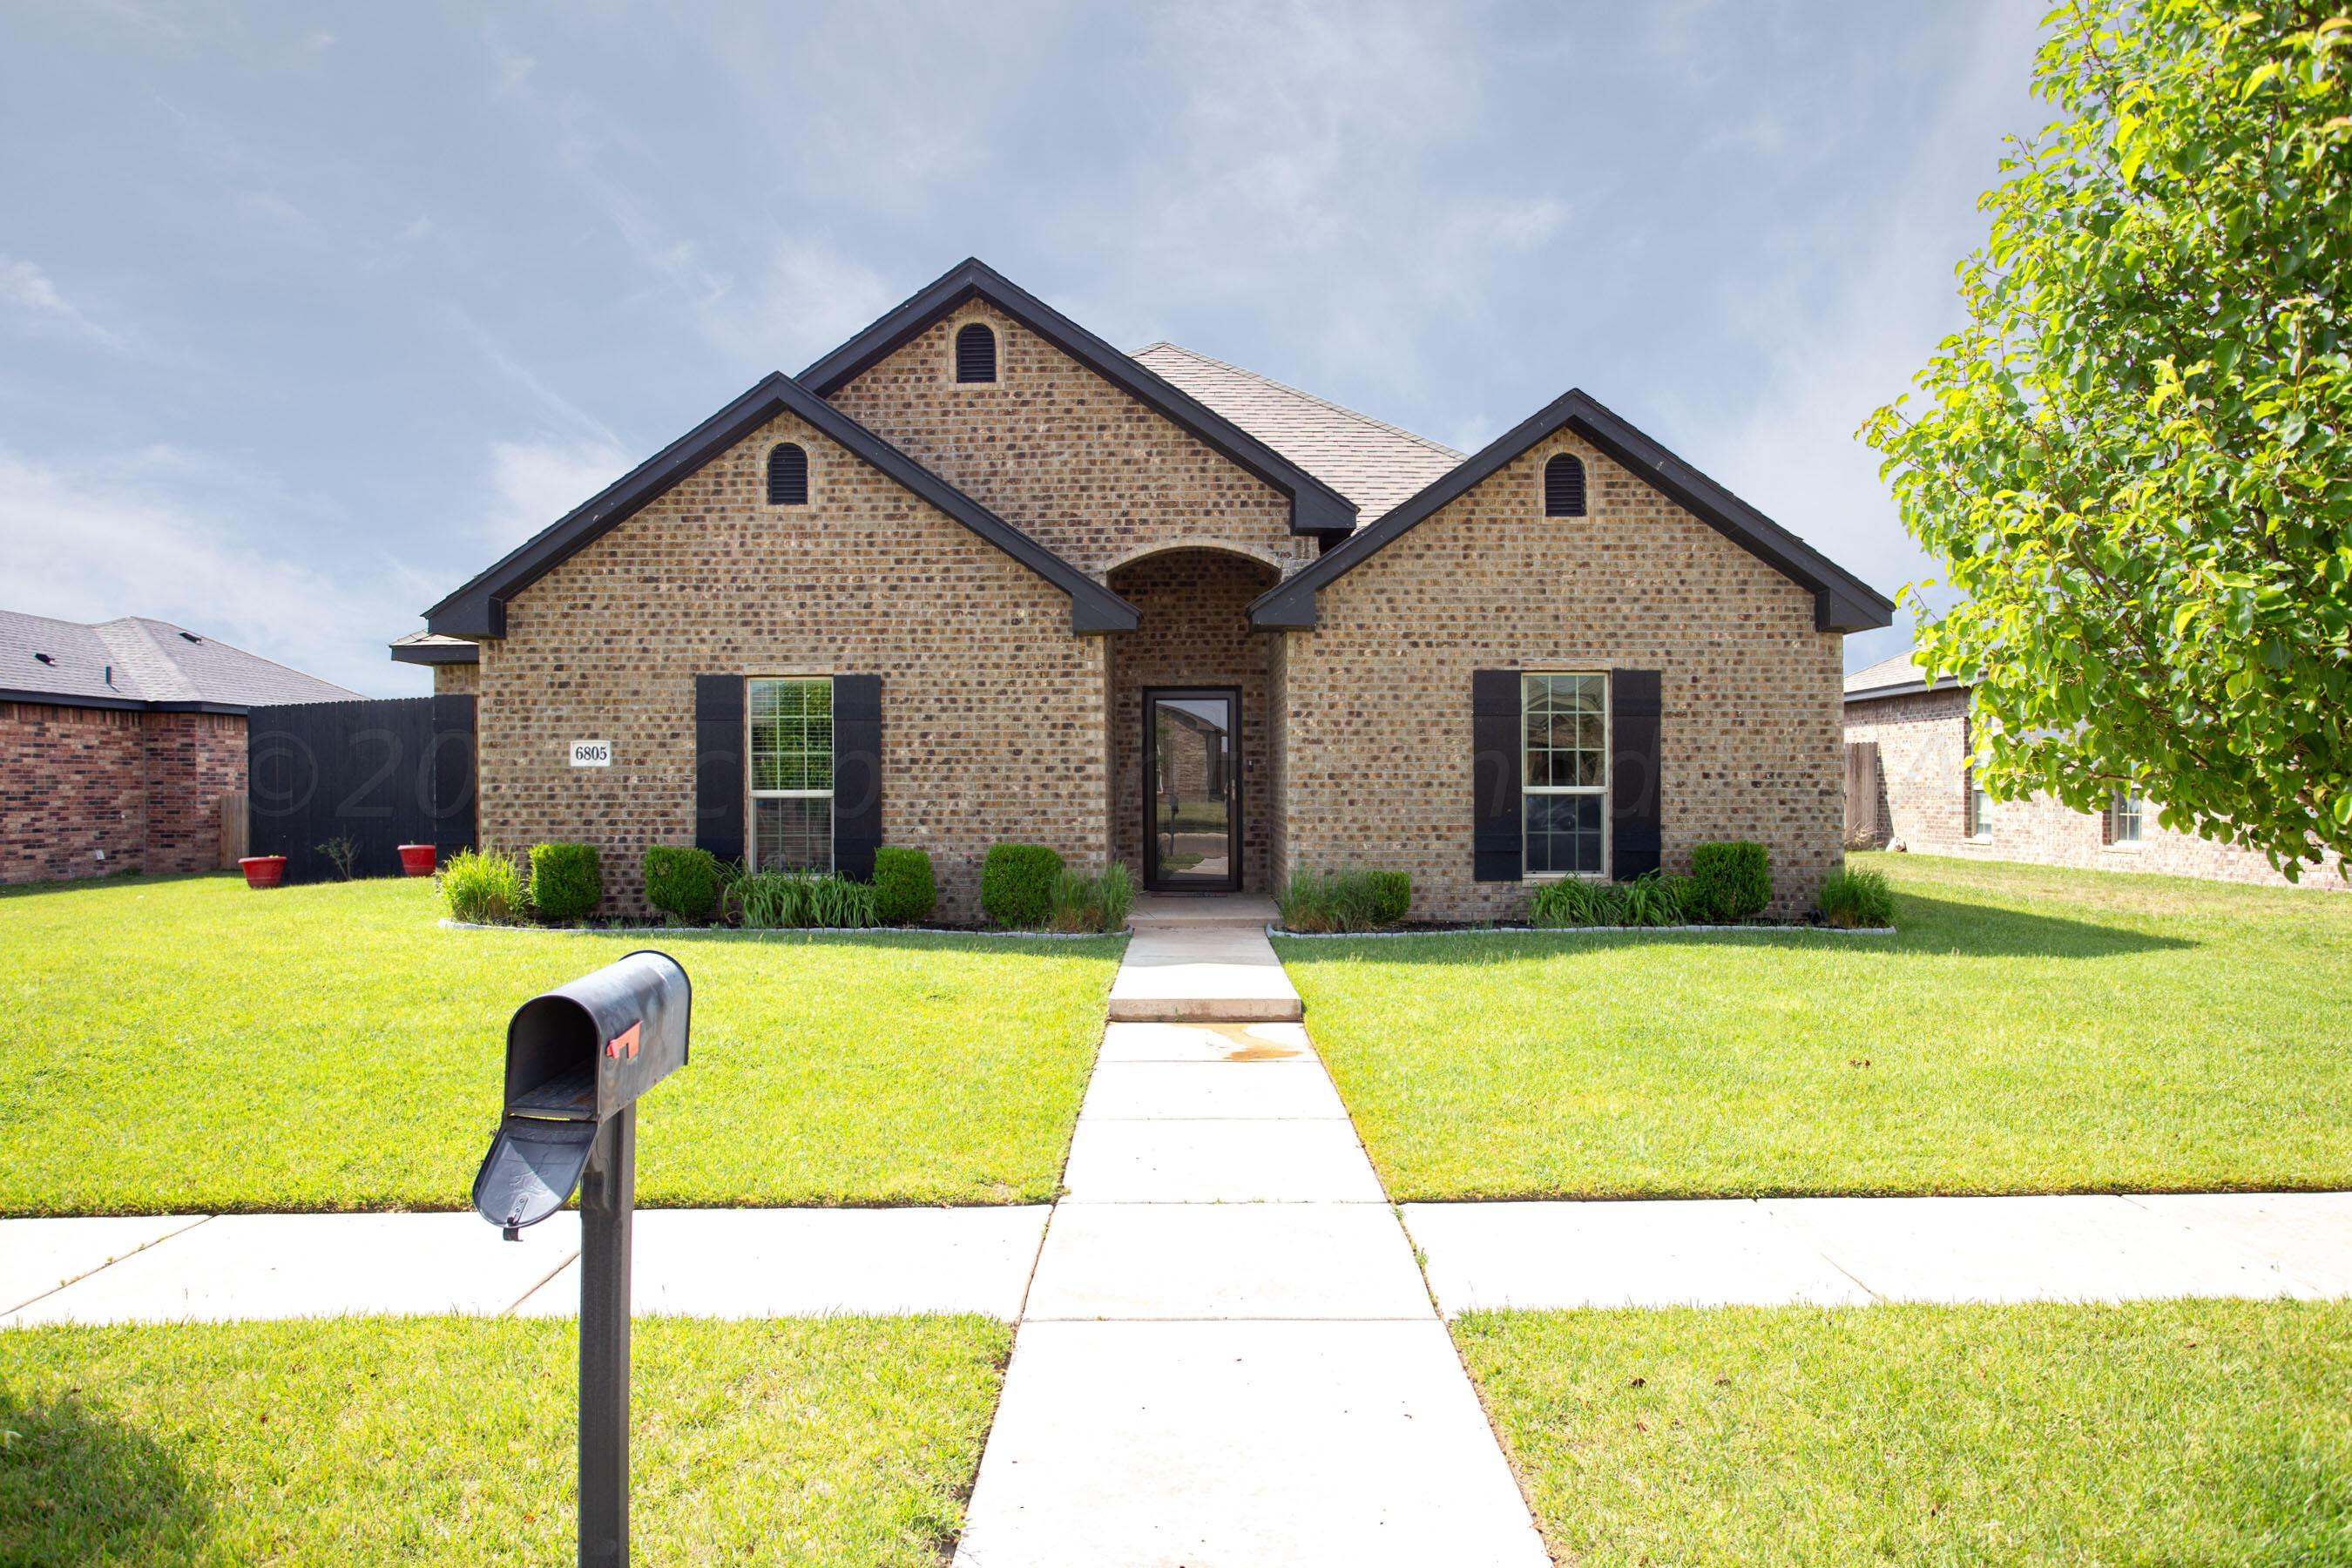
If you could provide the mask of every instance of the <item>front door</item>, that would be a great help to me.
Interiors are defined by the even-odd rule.
[[[1143,762],[1146,784],[1146,887],[1160,891],[1232,891],[1240,889],[1239,752],[1239,697],[1232,689],[1150,689],[1144,692]]]

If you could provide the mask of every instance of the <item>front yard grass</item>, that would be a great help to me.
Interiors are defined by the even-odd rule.
[[[504,1027],[512,1009],[535,994],[649,944],[677,956],[694,982],[693,1059],[642,1106],[637,1200],[647,1206],[1047,1202],[1055,1193],[1100,1031],[1120,940],[1055,941],[905,934],[635,936],[442,930],[430,882],[393,879],[252,892],[231,876],[60,885],[0,893],[0,998],[10,1033],[0,1070],[0,1214],[61,1214],[463,1207],[501,1105]]]
[[[1521,934],[1276,942],[1306,1004],[1307,1026],[1393,1199],[2342,1188],[2352,1184],[2352,1010],[2342,1004],[2352,966],[2352,895],[1877,854],[1852,858],[1895,882],[1899,933],[1892,937],[1790,933]]]
[[[2352,1558],[2352,1303],[2186,1301],[2119,1307],[1885,1307],[1504,1314],[1466,1316],[1454,1331],[1559,1561],[1588,1565],[1726,1563],[1825,1568],[1877,1563],[2319,1564]]]
[[[466,1567],[572,1562],[575,1514],[575,1330],[569,1322],[357,1318],[331,1321],[0,1331],[0,1563],[184,1565],[408,1563]],[[948,1559],[998,1394],[1011,1330],[982,1318],[736,1321],[646,1318],[634,1330],[632,1525],[636,1561],[647,1563],[939,1564]]]

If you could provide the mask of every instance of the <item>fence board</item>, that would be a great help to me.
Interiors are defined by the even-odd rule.
[[[1877,742],[1873,741],[1845,742],[1843,758],[1844,798],[1843,841],[1849,847],[1875,843],[1879,835],[1880,762]]]
[[[289,883],[330,879],[339,875],[324,847],[341,837],[352,840],[355,876],[399,875],[398,845],[433,842],[446,853],[470,844],[473,833],[473,699],[443,697],[348,701],[256,708],[248,717],[248,853],[287,856]]]
[[[235,868],[239,859],[249,854],[249,807],[247,792],[239,791],[224,794],[219,801],[219,868]]]

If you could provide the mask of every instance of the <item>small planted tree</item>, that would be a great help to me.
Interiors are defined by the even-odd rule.
[[[1910,531],[1938,563],[1958,606],[1932,619],[1916,590],[1919,662],[1933,673],[1971,679],[1979,774],[1996,796],[2046,791],[2077,810],[2098,810],[2127,785],[2162,804],[2164,822],[2260,849],[2290,876],[2326,847],[2352,853],[2352,346],[2346,316],[2352,251],[2352,18],[2296,0],[2077,0],[2053,11],[2035,79],[2062,118],[2003,162],[2005,179],[1980,204],[1992,216],[1990,243],[1959,268],[1968,320],[1916,379],[1925,397],[1881,408],[1867,424]]]

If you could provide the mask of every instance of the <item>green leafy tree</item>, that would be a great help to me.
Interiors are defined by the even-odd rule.
[[[1969,323],[1939,347],[1909,395],[1873,415],[1863,435],[1881,454],[1907,528],[1937,562],[1956,606],[1936,616],[1915,586],[1920,662],[1933,672],[1972,678],[1978,766],[1990,794],[2012,799],[2042,789],[2077,809],[2097,810],[2127,784],[2162,803],[2164,823],[2259,848],[2291,876],[2326,847],[2352,856],[2352,375],[2344,298],[2352,275],[2352,19],[2296,0],[2074,0],[2046,17],[2035,83],[2062,117],[2002,161],[2003,182],[1983,198],[1990,240],[1958,268]]]

